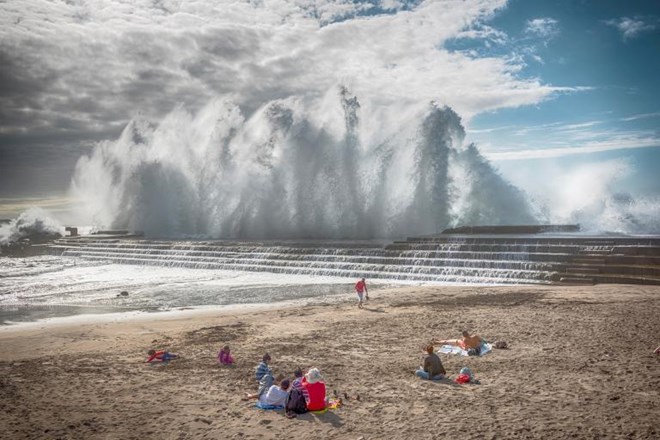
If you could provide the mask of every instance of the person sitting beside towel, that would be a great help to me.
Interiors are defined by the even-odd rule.
[[[427,355],[425,358],[423,364],[415,373],[420,378],[428,380],[441,380],[447,374],[438,355],[434,353],[434,347],[430,343],[426,348]]]

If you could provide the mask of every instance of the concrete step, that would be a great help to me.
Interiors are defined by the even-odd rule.
[[[581,256],[573,259],[572,258],[572,263],[579,264],[605,264],[606,261],[605,258],[600,257],[596,256]]]
[[[589,256],[612,255],[612,250],[580,250],[578,254],[580,257]]]
[[[580,266],[578,267],[567,267],[565,270],[566,273],[581,274],[600,274],[600,269],[596,268]]]
[[[593,285],[595,284],[593,279],[591,278],[582,277],[566,276],[562,276],[559,281],[564,284],[583,285]]]

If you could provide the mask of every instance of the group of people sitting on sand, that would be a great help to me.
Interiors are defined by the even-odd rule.
[[[304,374],[300,367],[293,372],[293,380],[280,374],[275,377],[269,363],[272,357],[267,353],[263,355],[262,360],[255,368],[255,379],[258,385],[257,393],[248,393],[244,400],[257,399],[257,406],[263,409],[278,409],[287,408],[287,416],[293,416],[297,413],[303,413],[309,411],[322,411],[328,407],[329,401],[326,395],[326,386],[320,371],[316,368],[311,368]]]

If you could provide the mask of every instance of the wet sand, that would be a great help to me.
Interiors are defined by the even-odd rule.
[[[348,293],[344,300],[267,309],[148,317],[112,322],[36,325],[0,329],[0,438],[161,439],[293,438],[392,439],[476,438],[656,438],[660,437],[660,357],[652,352],[660,343],[660,286],[609,286],[411,287],[377,291],[365,309],[359,310]],[[289,420],[279,411],[261,411],[241,399],[245,392],[255,392],[254,368],[264,351],[271,352],[274,372],[289,373],[297,366],[320,368],[329,389],[350,396],[341,408],[321,414],[305,414]],[[510,348],[479,357],[440,356],[452,380],[463,366],[470,367],[481,385],[459,385],[450,380],[434,383],[418,379],[412,374],[422,359],[420,347],[430,339],[457,337],[465,327],[490,340],[506,340]],[[145,365],[146,351],[151,347],[170,350],[182,356],[166,365]],[[238,362],[235,367],[218,367],[215,358],[219,347],[229,343]]]

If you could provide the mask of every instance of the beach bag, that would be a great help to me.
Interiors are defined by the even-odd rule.
[[[469,375],[465,374],[459,374],[455,380],[456,383],[462,384],[469,383],[471,379]]]
[[[305,398],[301,390],[297,388],[293,388],[289,394],[285,407],[287,413],[292,413],[299,414],[306,413],[307,411],[306,403]]]

